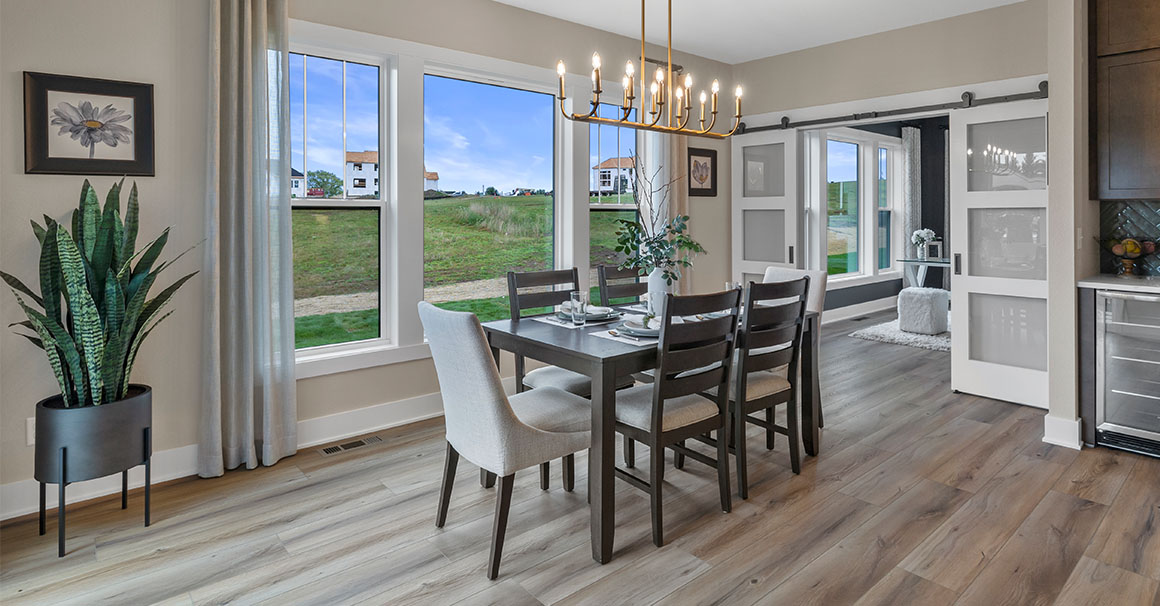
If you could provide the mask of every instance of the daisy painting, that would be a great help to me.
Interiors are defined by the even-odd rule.
[[[58,157],[98,159],[133,159],[133,98],[92,95],[84,96],[49,90],[48,101],[50,109],[49,157]]]

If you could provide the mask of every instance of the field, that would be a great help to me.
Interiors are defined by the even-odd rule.
[[[550,196],[522,196],[514,197],[470,197],[427,200],[424,204],[424,280],[425,298],[444,308],[475,312],[484,321],[508,316],[508,304],[502,279],[508,270],[527,271],[551,268],[553,260],[552,200]],[[343,309],[350,295],[378,290],[378,213],[374,210],[348,209],[339,210],[295,209],[293,230],[294,246],[295,298],[298,303],[319,302],[336,310],[328,313],[296,314],[296,347],[304,347],[378,337],[378,309]],[[616,219],[635,217],[635,210],[590,212],[591,264],[616,263],[615,243]]]

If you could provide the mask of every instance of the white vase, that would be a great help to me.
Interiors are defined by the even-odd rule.
[[[663,270],[659,268],[655,268],[648,276],[648,309],[650,313],[658,317],[663,315],[663,307],[666,296],[671,290],[671,286],[666,282]]]

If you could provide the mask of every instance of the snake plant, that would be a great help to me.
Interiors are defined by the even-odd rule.
[[[71,214],[71,231],[45,214],[43,226],[31,220],[32,228],[40,245],[38,294],[9,273],[0,272],[0,276],[10,287],[28,319],[11,325],[31,332],[15,331],[44,351],[57,379],[65,407],[95,406],[123,399],[128,391],[130,374],[142,341],[172,312],[162,312],[177,290],[197,272],[182,277],[150,299],[149,292],[161,272],[178,260],[157,263],[170,234],[168,228],[140,250],[136,249],[139,221],[138,191],[135,183],[131,188],[123,221],[119,210],[123,180],[110,188],[102,209],[96,192],[86,179],[81,189],[79,206]]]

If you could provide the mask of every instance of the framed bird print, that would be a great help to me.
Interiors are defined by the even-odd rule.
[[[713,197],[717,196],[717,150],[694,148],[689,147],[688,152],[688,196],[696,196]]]
[[[147,84],[24,71],[25,173],[48,174],[154,176],[154,124],[153,85]]]

